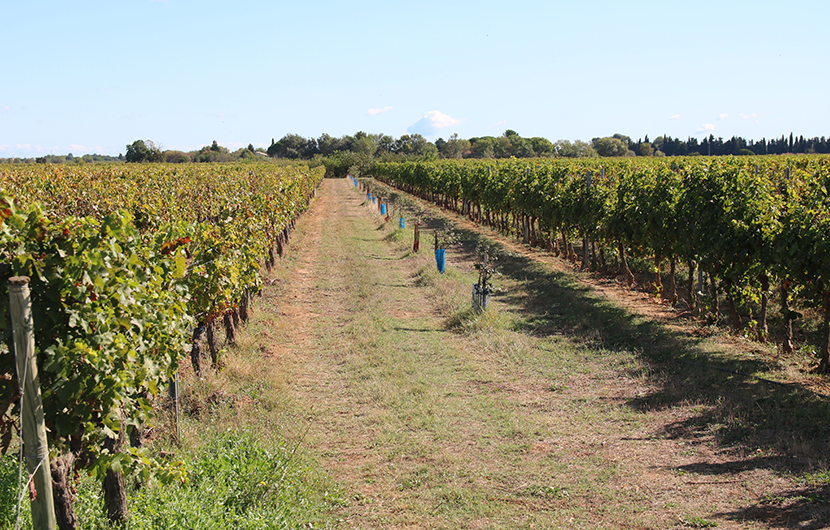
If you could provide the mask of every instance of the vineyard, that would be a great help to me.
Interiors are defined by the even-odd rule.
[[[699,314],[707,310],[696,294],[705,290],[711,295],[708,310],[716,319],[721,311],[719,293],[725,294],[732,325],[737,332],[745,327],[760,340],[768,340],[769,332],[767,309],[770,296],[780,299],[784,352],[792,352],[792,323],[802,315],[790,306],[816,308],[823,312],[819,350],[821,372],[830,368],[830,159],[823,157],[680,158],[640,160],[623,159],[580,161],[543,160],[414,162],[399,164],[376,164],[373,171],[382,180],[521,239],[524,243],[546,247],[569,260],[581,260],[583,268],[608,267],[611,251],[630,285],[634,279],[627,262],[630,255],[653,260],[655,294],[678,304],[676,273],[678,263],[688,266],[687,305]],[[712,287],[694,286],[696,268],[707,276]],[[669,263],[669,287],[662,286],[663,264]],[[574,252],[574,238],[583,252]]]
[[[457,309],[459,297],[469,306],[469,278],[458,261],[484,240],[472,229],[460,237],[468,249],[449,254],[455,262],[439,274],[427,254],[414,252],[402,219],[397,230],[382,197],[399,197],[392,207],[412,225],[436,233],[452,223],[429,214],[423,200],[512,238],[519,248],[545,249],[585,270],[610,271],[631,286],[645,263],[651,293],[690,315],[720,322],[723,304],[733,330],[762,343],[777,340],[783,353],[800,347],[792,329],[812,325],[818,371],[830,369],[830,158],[801,156],[566,161],[553,159],[433,161],[375,164],[362,185],[377,203],[340,180],[302,241],[303,258],[284,278],[273,270],[324,178],[325,168],[297,164],[0,166],[0,276],[28,276],[58,518],[68,528],[78,524],[72,501],[79,470],[104,483],[104,510],[110,522],[126,520],[125,476],[142,483],[209,482],[206,472],[193,473],[183,461],[142,443],[143,427],[158,422],[167,389],[182,371],[193,375],[188,414],[196,418],[213,404],[223,435],[208,447],[202,465],[234,488],[217,508],[237,522],[211,522],[211,527],[278,528],[277,522],[248,523],[257,508],[244,503],[280,492],[277,482],[309,485],[305,471],[291,469],[292,451],[261,449],[256,435],[233,433],[222,402],[259,404],[269,371],[303,366],[279,391],[313,400],[295,409],[275,398],[261,407],[289,425],[324,424],[308,442],[329,471],[369,491],[341,499],[329,485],[321,486],[322,506],[361,517],[373,527],[477,527],[474,522],[497,520],[507,528],[526,523],[550,524],[556,510],[603,514],[577,527],[623,524],[629,515],[595,509],[593,484],[617,480],[612,500],[636,513],[641,493],[623,489],[643,471],[619,465],[627,477],[604,478],[605,439],[623,455],[632,447],[656,470],[664,456],[632,444],[653,408],[642,388],[659,385],[642,375],[621,383],[609,365],[646,375],[651,361],[671,357],[679,345],[650,323],[641,326],[587,299],[566,281],[512,254],[503,260],[508,295],[483,315]],[[795,385],[766,393],[743,383],[739,399],[697,372],[654,394],[700,411],[713,402],[711,416],[744,413],[719,429],[740,439],[764,406],[763,433],[786,432],[789,444],[802,449],[824,435],[825,401]],[[266,283],[288,301],[277,310],[266,292],[264,312],[273,315],[256,340],[284,333],[283,342],[256,345],[250,399],[218,391],[195,397],[212,378],[234,363],[237,332]],[[5,454],[19,435],[20,397],[13,349],[0,348],[0,454]],[[609,388],[636,393],[641,411],[615,409]],[[681,526],[711,526],[691,500]],[[660,440],[680,463],[684,444],[668,435]],[[535,310],[548,328],[519,323]],[[289,490],[279,502],[311,504]],[[643,487],[657,488],[666,476],[644,477]],[[709,361],[683,345],[685,360]],[[8,317],[1,324],[6,345],[12,342]],[[670,519],[660,513],[648,523],[660,528]],[[538,457],[543,448],[570,464]],[[589,415],[587,426],[571,427],[578,416]],[[764,451],[787,451],[765,439]],[[563,484],[547,483],[555,467]],[[442,443],[438,458],[426,438]],[[420,492],[434,482],[434,499]],[[320,307],[296,309],[313,298]],[[10,312],[8,296],[2,296],[2,312]]]
[[[270,266],[286,244],[295,219],[305,209],[323,174],[323,169],[266,164],[179,168],[165,165],[79,167],[5,167],[0,174],[0,247],[3,278],[29,276],[45,418],[52,450],[63,458],[78,458],[57,469],[85,468],[102,477],[113,471],[130,473],[142,467],[145,480],[153,472],[165,482],[181,477],[175,463],[158,462],[141,444],[125,445],[127,430],[137,431],[152,412],[151,398],[165,388],[189,352],[195,373],[201,373],[203,360],[198,341],[206,333],[213,366],[221,364],[215,336],[221,322],[230,343],[234,342],[236,324],[247,319],[249,300],[262,286],[261,268]],[[13,353],[7,349],[0,356],[0,449],[5,452],[11,441],[19,403]],[[71,520],[71,502],[57,509]],[[2,327],[7,344],[11,331],[4,319]],[[8,297],[3,297],[2,312],[8,313]]]

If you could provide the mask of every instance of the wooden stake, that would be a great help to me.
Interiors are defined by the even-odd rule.
[[[35,530],[47,529],[51,530],[56,529],[56,523],[47,438],[35,354],[35,346],[28,277],[11,277],[9,281],[10,310],[12,321],[18,379],[22,392],[21,401],[22,431],[23,446],[28,471],[34,487],[31,503],[33,526]]]
[[[583,252],[582,269],[586,271],[589,267],[588,259],[589,261],[589,240],[587,227],[583,227]],[[592,180],[592,173],[587,171],[586,180],[585,192],[587,196],[590,192]]]

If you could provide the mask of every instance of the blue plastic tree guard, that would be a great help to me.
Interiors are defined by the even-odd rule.
[[[438,271],[443,274],[445,270],[445,249],[436,249],[435,252],[436,263]]]

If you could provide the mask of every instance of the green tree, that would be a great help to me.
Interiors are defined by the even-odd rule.
[[[335,138],[324,132],[317,140],[318,151],[324,156],[329,156],[338,151],[342,151],[344,148],[342,139]]]
[[[494,152],[494,156],[497,158],[508,158],[513,155],[513,140],[518,138],[518,135],[512,136],[502,136],[495,139],[493,144]]]
[[[463,157],[464,153],[470,150],[470,141],[463,139],[459,139],[457,133],[455,133],[446,141],[442,141],[440,147],[436,141],[436,147],[439,151],[440,156],[443,158],[459,159]]]
[[[190,154],[181,151],[173,150],[169,150],[164,152],[164,156],[165,162],[170,163],[188,163],[193,161]]]
[[[557,156],[572,158],[593,157],[599,156],[596,151],[588,142],[578,140],[572,142],[565,140],[558,140],[554,145],[554,151]]]
[[[394,138],[388,135],[378,134],[374,136],[374,140],[377,147],[375,153],[377,157],[384,154],[393,152],[395,144]]]
[[[231,154],[228,148],[220,145],[214,140],[210,146],[203,146],[199,151],[191,153],[195,162],[205,163],[214,162],[229,162],[238,158]]]
[[[309,160],[317,151],[317,142],[312,138],[307,139],[297,134],[286,134],[283,138],[270,146],[267,152],[269,156],[273,157],[293,159],[305,158]]]
[[[373,155],[377,149],[377,147],[373,138],[369,136],[362,136],[359,138],[355,138],[351,146],[351,151],[358,154]]]
[[[491,158],[495,157],[495,138],[491,137],[477,137],[470,139],[472,156],[476,158]]]
[[[534,137],[527,140],[536,155],[544,157],[551,156],[555,154],[555,149],[553,144],[548,139],[541,137]]]
[[[395,143],[395,152],[401,154],[410,156],[436,157],[438,154],[437,147],[419,134],[414,134],[410,135],[402,135]]]
[[[602,138],[595,138],[592,142],[594,148],[600,157],[618,157],[627,156],[628,151],[629,151],[627,143],[622,139],[610,137],[606,137]]]
[[[151,141],[137,140],[131,144],[126,146],[126,154],[125,158],[127,162],[162,162],[164,158],[162,151]]]

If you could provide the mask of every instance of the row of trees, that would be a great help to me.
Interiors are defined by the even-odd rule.
[[[305,138],[296,134],[288,134],[276,142],[272,139],[271,144],[266,152],[270,156],[278,158],[299,159],[310,159],[317,155],[330,156],[339,152],[349,152],[362,155],[381,157],[385,155],[392,155],[415,156],[427,158],[437,158],[440,154],[437,146],[419,134],[405,135],[397,139],[385,134],[369,134],[359,130],[354,136],[348,135],[337,138],[324,134],[317,138]]]
[[[175,150],[163,151],[150,140],[137,140],[131,144],[126,146],[126,155],[123,160],[130,163],[139,162],[156,162],[179,163],[199,162],[203,163],[212,162],[231,162],[267,156],[263,149],[255,149],[252,144],[232,152],[228,148],[220,146],[215,139],[210,146],[205,146],[196,151],[186,152]]]
[[[309,160],[347,154],[386,161],[394,161],[414,157],[421,159],[504,158],[562,157],[571,158],[657,156],[803,154],[830,153],[830,138],[818,137],[807,139],[792,134],[775,139],[748,140],[735,136],[727,140],[710,135],[702,140],[691,137],[684,140],[666,135],[660,136],[651,141],[648,136],[635,140],[623,134],[593,138],[590,142],[562,140],[554,142],[542,137],[523,138],[515,130],[508,130],[498,137],[489,136],[460,139],[457,134],[431,142],[419,134],[403,135],[397,139],[385,134],[371,134],[361,131],[354,134],[335,137],[325,133],[317,138],[306,138],[297,134],[287,134],[277,141],[272,139],[268,148],[256,148],[252,145],[232,151],[216,142],[194,151],[165,150],[150,140],[137,140],[126,147],[126,154],[116,157],[101,155],[86,155],[82,157],[50,155],[33,159],[0,159],[0,163],[79,163],[105,161],[188,163],[193,162],[230,162],[268,157],[295,160]]]
[[[277,141],[273,140],[266,153],[271,157],[294,159],[310,159],[316,156],[328,157],[338,153],[351,153],[389,160],[399,159],[403,157],[418,157],[424,159],[499,158],[518,158],[559,156],[576,157],[592,157],[598,154],[588,142],[560,140],[554,143],[542,137],[523,138],[516,131],[508,130],[500,137],[491,136],[462,139],[455,133],[446,140],[440,137],[433,144],[420,134],[404,135],[397,139],[385,134],[369,134],[361,131],[352,136],[348,135],[336,139],[326,133],[317,138],[305,138],[296,134],[289,134]]]
[[[702,140],[690,137],[684,141],[667,135],[660,136],[652,141],[647,137],[635,140],[623,134],[593,138],[590,142],[562,140],[554,142],[542,137],[523,138],[515,130],[507,130],[499,137],[487,136],[462,139],[455,133],[447,140],[440,138],[433,143],[418,134],[408,135],[395,139],[388,135],[359,132],[354,135],[335,138],[325,133],[316,139],[289,133],[277,142],[273,140],[266,153],[271,157],[294,159],[311,159],[317,156],[330,156],[336,153],[351,153],[370,156],[384,160],[394,160],[402,156],[415,156],[423,159],[506,158],[560,157],[573,158],[655,156],[734,155],[800,154],[830,153],[830,138],[820,137],[809,139],[791,134],[777,139],[754,141],[735,136],[727,140],[710,135]]]
[[[658,137],[654,142],[654,148],[660,150],[668,156],[683,156],[697,153],[701,155],[754,155],[781,154],[830,154],[830,138],[818,137],[807,139],[802,136],[795,137],[792,133],[787,137],[783,135],[779,138],[767,140],[763,138],[757,142],[734,136],[728,140],[711,135],[699,142],[694,138],[689,138],[685,141],[665,136]],[[647,136],[644,142],[648,142]]]
[[[702,140],[690,137],[685,141],[665,135],[657,137],[652,143],[647,135],[635,142],[628,136],[617,134],[610,137],[592,139],[592,145],[598,156],[692,156],[696,155],[717,156],[733,155],[738,156],[746,156],[776,154],[830,154],[830,138],[820,137],[806,139],[802,136],[795,137],[792,133],[787,137],[783,135],[777,139],[754,141],[735,136],[727,140],[710,135]]]
[[[65,155],[57,155],[51,154],[40,157],[30,158],[10,157],[12,158],[0,158],[0,163],[17,164],[78,164],[102,162],[111,163],[125,160],[123,154],[116,156],[93,154],[86,154],[76,158],[71,152]]]

